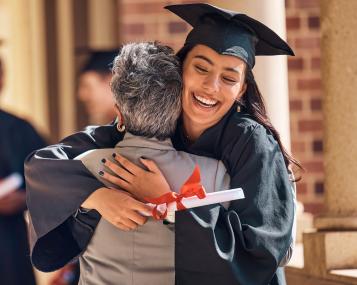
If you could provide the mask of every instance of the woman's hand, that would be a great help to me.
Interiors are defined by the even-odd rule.
[[[102,217],[119,229],[127,231],[136,229],[138,226],[146,223],[147,217],[139,213],[144,213],[151,216],[151,207],[135,199],[128,193],[120,190],[107,188],[103,187],[93,192],[84,202],[81,206],[88,209],[95,209],[100,213]]]
[[[145,198],[156,198],[170,191],[170,187],[160,170],[154,162],[150,160],[141,158],[142,164],[149,170],[142,169],[122,156],[116,153],[112,155],[118,163],[118,165],[108,160],[103,161],[104,165],[112,171],[116,176],[110,174],[106,172],[102,173],[102,177],[112,183],[136,196],[139,200],[145,201]]]

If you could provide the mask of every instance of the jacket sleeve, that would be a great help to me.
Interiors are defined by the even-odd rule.
[[[214,205],[177,213],[176,226],[176,255],[176,265],[180,271],[177,275],[182,281],[194,279],[198,272],[205,272],[206,284],[215,284],[212,280],[217,278],[216,282],[224,282],[224,284],[257,285],[275,284],[271,282],[281,261],[287,252],[292,241],[292,228],[294,216],[293,187],[288,174],[281,151],[277,143],[270,133],[262,126],[255,124],[245,128],[241,135],[236,135],[237,140],[223,141],[224,149],[222,153],[222,159],[231,175],[231,188],[242,187],[245,194],[245,199],[232,201],[227,211],[221,205]],[[186,259],[190,252],[197,252]]]
[[[71,160],[78,155],[90,149],[112,147],[123,137],[117,132],[114,124],[106,126],[91,127],[82,132],[77,133],[66,138],[58,144],[50,146],[36,151],[27,157],[25,164],[25,170],[27,194],[27,203],[32,223],[31,247],[32,251],[31,256],[33,264],[42,271],[51,271],[63,266],[82,251],[88,242],[100,217],[96,210],[84,215],[78,214],[77,210],[86,198],[94,191],[103,186],[86,168],[79,160]]]

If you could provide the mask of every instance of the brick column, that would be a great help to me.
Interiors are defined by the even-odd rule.
[[[357,18],[355,14],[357,7],[357,1],[343,0],[320,1],[321,9],[322,39],[322,80],[324,92],[323,104],[324,120],[324,162],[326,178],[325,186],[326,212],[315,219],[314,224],[317,230],[315,233],[304,234],[305,267],[312,275],[325,275],[329,269],[357,268],[357,122],[357,98],[356,94],[357,86],[357,58],[356,54],[357,38]]]

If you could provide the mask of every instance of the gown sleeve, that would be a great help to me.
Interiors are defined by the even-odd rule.
[[[90,127],[83,131],[70,136],[59,143],[36,151],[27,157],[25,164],[25,168],[27,195],[27,202],[30,218],[30,231],[31,257],[33,264],[41,271],[53,271],[63,266],[80,253],[88,243],[96,225],[101,217],[95,210],[85,215],[79,215],[78,210],[85,199],[94,191],[104,185],[93,176],[79,160],[71,160],[78,155],[90,149],[113,147],[118,141],[122,139],[122,135],[117,131],[115,125],[111,124],[106,126]]]
[[[245,194],[245,199],[232,201],[227,211],[219,205],[198,208],[186,211],[177,212],[176,223],[176,275],[178,280],[185,284],[194,284],[199,280],[205,284],[229,284],[252,285],[283,284],[279,275],[278,267],[292,242],[292,228],[294,217],[293,186],[291,182],[278,144],[271,134],[262,126],[256,123],[238,127],[233,126],[226,130],[227,136],[220,141],[221,149],[220,154],[231,176],[231,188],[242,187]]]
[[[13,162],[16,166],[15,169],[19,169],[19,173],[23,176],[23,180],[24,182],[20,190],[25,190],[24,167],[24,161],[27,155],[33,151],[40,148],[44,147],[46,144],[44,140],[37,132],[32,125],[25,121],[21,121],[24,122],[16,127],[16,132],[12,132],[13,139],[12,142],[14,145],[12,146],[14,150],[16,150],[16,154],[12,158]],[[15,152],[10,152],[15,154]]]

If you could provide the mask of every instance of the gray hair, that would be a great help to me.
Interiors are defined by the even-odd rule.
[[[113,65],[113,77],[111,82],[111,86],[116,102],[121,113],[127,130],[133,134],[148,137],[155,137],[162,140],[171,136],[175,131],[177,120],[181,112],[182,75],[179,61],[175,56],[171,48],[155,42],[144,42],[142,43],[131,43],[123,46],[120,53],[115,59]]]

